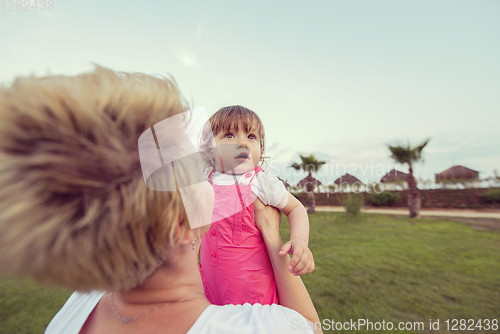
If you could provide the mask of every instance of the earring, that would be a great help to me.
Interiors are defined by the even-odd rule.
[[[194,253],[195,250],[195,241],[197,240],[196,236],[192,242],[192,249]]]

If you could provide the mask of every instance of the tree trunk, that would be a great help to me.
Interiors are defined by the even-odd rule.
[[[419,192],[417,186],[416,181],[413,175],[413,170],[411,165],[409,165],[409,169],[408,186],[409,187],[408,194],[408,206],[410,213],[410,217],[413,218],[419,218],[419,213],[421,205],[421,201]]]
[[[314,192],[307,192],[307,208],[308,206],[307,212],[311,214],[311,213],[315,213],[315,203]]]
[[[308,209],[307,212],[310,213],[315,213],[315,206],[314,189],[314,185],[312,179],[312,175],[310,171],[308,176],[308,178],[307,176],[308,182],[306,183],[307,199],[307,205]]]

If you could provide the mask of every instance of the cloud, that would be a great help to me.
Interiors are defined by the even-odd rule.
[[[273,160],[274,159],[277,159],[281,157],[286,159],[286,157],[283,157],[284,154],[293,150],[292,149],[291,147],[283,147],[285,146],[278,142],[273,142],[270,146],[266,147],[266,155],[271,156]]]
[[[196,32],[195,43],[198,43],[200,40],[203,33],[205,29],[206,19],[204,16],[198,23],[197,26]]]
[[[202,18],[198,20],[195,30],[189,33],[190,36],[184,36],[181,43],[178,36],[172,36],[173,41],[175,46],[174,51],[176,57],[185,67],[194,69],[202,66],[194,50],[199,47],[199,43],[205,30],[207,20],[204,15]]]
[[[192,51],[186,49],[182,47],[177,47],[175,50],[175,54],[177,58],[182,64],[188,68],[199,68],[201,65],[197,58],[196,54]]]

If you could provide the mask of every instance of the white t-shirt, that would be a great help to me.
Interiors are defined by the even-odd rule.
[[[247,304],[241,305],[227,305],[221,306],[209,305],[202,313],[187,333],[188,334],[274,334],[278,333],[287,334],[313,334],[312,330],[304,317],[295,311],[276,304],[271,305]],[[74,292],[62,308],[55,316],[49,324],[45,332],[47,334],[78,334],[90,314],[103,296],[103,292],[80,293]]]
[[[288,202],[288,195],[289,193],[286,189],[282,181],[277,178],[273,173],[262,171],[256,175],[251,184],[252,193],[258,197],[261,200],[263,204],[275,207],[281,210],[285,207]],[[214,184],[219,185],[230,185],[235,184],[235,179],[237,179],[243,175],[232,175],[224,174],[214,171],[212,176]]]

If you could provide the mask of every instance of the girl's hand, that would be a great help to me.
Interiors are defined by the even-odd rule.
[[[288,267],[289,271],[296,276],[298,276],[310,273],[314,270],[315,266],[313,256],[305,241],[298,239],[292,239],[280,248],[279,256],[283,256],[288,253],[293,255]]]

